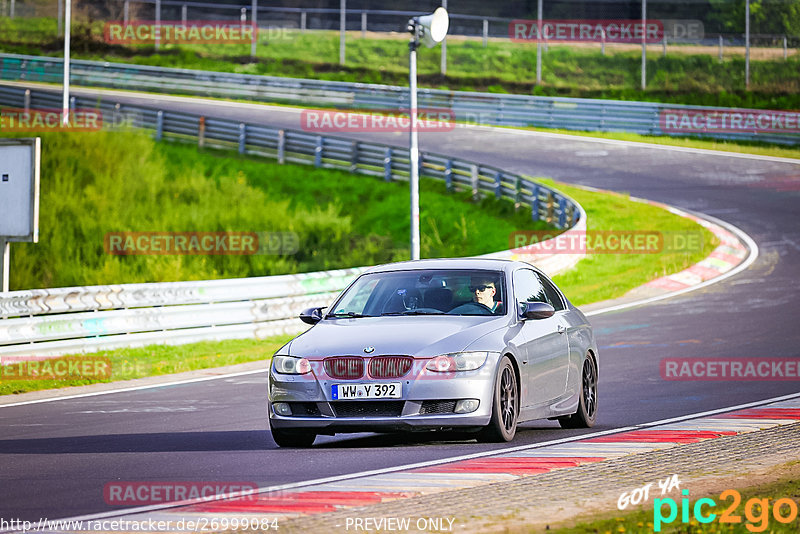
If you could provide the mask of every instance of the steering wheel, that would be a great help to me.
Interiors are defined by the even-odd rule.
[[[482,303],[471,301],[460,305],[447,313],[450,314],[461,314],[465,313],[469,314],[488,315],[493,315],[492,311],[489,307]]]

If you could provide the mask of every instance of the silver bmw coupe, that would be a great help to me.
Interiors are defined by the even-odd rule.
[[[279,349],[272,359],[269,376],[268,405],[270,428],[274,440],[280,447],[309,447],[319,434],[413,430],[476,430],[480,439],[488,441],[511,441],[519,423],[542,418],[557,419],[563,428],[593,427],[597,413],[598,352],[590,323],[541,270],[522,262],[474,258],[424,260],[389,264],[368,269],[346,288],[330,309],[312,308],[301,313],[300,319],[314,326]]]

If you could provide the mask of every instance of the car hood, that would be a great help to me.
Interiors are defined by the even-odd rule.
[[[462,351],[479,338],[506,325],[508,317],[488,318],[484,316],[436,316],[382,317],[323,320],[290,343],[282,352],[294,356],[314,359],[342,355],[409,355],[417,357],[431,357],[445,353]],[[366,347],[374,347],[374,351],[366,352]],[[502,347],[493,349],[500,351]]]

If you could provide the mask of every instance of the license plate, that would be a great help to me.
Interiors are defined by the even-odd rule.
[[[402,394],[402,382],[392,382],[390,383],[360,384],[334,384],[331,386],[332,400],[349,399],[370,399],[393,398],[401,398]]]

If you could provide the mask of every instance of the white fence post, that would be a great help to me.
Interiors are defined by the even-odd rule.
[[[340,38],[339,57],[339,61],[340,65],[345,65],[345,51],[346,43],[345,45],[346,35],[346,0],[340,0]]]
[[[366,11],[362,11],[361,16],[361,35],[362,39],[366,38],[367,24],[367,13]]]
[[[750,0],[746,0],[746,6],[745,49],[745,89],[749,91],[750,83]]]
[[[155,50],[159,50],[161,40],[160,36],[161,16],[161,0],[156,0],[155,9]]]

